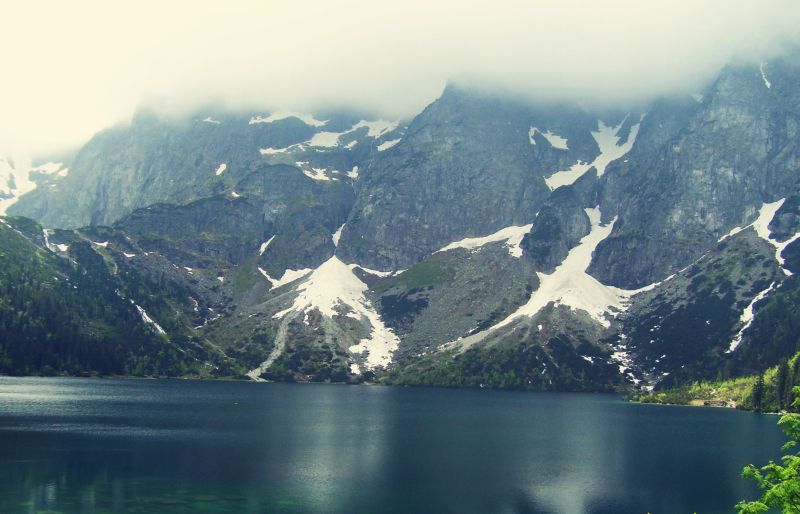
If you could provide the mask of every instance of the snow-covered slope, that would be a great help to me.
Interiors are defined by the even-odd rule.
[[[29,158],[18,158],[14,159],[0,158],[0,214],[5,214],[8,208],[18,202],[20,197],[36,189],[39,181],[48,178],[53,181],[67,176],[70,170],[61,163],[49,162],[33,167]]]
[[[291,316],[303,315],[304,322],[308,323],[308,314],[315,310],[324,316],[333,319],[339,316],[346,316],[367,323],[371,334],[362,339],[356,344],[349,347],[349,351],[361,360],[368,370],[389,365],[392,360],[392,353],[398,348],[399,340],[395,334],[385,326],[379,315],[366,296],[368,285],[358,278],[353,271],[356,265],[347,265],[334,256],[310,273],[296,288],[298,294],[291,306],[275,314],[274,318],[281,319]]]

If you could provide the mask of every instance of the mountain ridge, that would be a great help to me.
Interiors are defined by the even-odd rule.
[[[722,373],[725,379],[768,367],[800,350],[797,339],[764,327],[761,320],[777,297],[791,302],[800,230],[798,179],[800,175],[798,60],[792,57],[764,64],[728,66],[700,95],[659,99],[640,111],[596,113],[578,106],[528,103],[449,85],[440,98],[407,123],[341,113],[325,117],[299,113],[246,114],[198,113],[176,123],[143,112],[130,126],[100,133],[77,154],[55,192],[42,187],[22,196],[8,211],[61,225],[63,242],[85,231],[110,230],[106,247],[90,246],[112,270],[123,264],[141,276],[187,284],[203,315],[179,330],[220,350],[231,374],[257,379],[359,381],[376,375],[392,383],[498,387],[543,390],[602,390],[673,385]],[[71,259],[71,242],[66,249],[45,250]]]

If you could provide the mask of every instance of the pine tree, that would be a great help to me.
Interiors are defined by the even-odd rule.
[[[764,377],[762,372],[758,376],[754,385],[752,394],[753,410],[757,412],[761,412],[762,408],[764,385]]]

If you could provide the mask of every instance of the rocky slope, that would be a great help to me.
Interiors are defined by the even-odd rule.
[[[495,96],[454,85],[408,124],[346,114],[246,113],[205,112],[175,121],[144,110],[128,125],[102,132],[80,150],[56,188],[41,187],[20,197],[8,211],[33,217],[49,227],[86,229],[53,231],[48,242],[34,243],[54,258],[72,259],[72,244],[91,233],[93,252],[102,254],[114,280],[129,275],[128,288],[140,281],[162,287],[182,322],[165,332],[219,352],[213,365],[255,379],[358,381],[379,376],[396,383],[554,390],[607,390],[618,387],[672,385],[696,379],[737,376],[768,368],[800,350],[793,314],[800,247],[799,59],[791,56],[771,63],[728,65],[705,90],[687,97],[666,98],[627,112],[594,112],[578,106],[538,104]],[[146,308],[154,322],[176,318],[174,313]]]

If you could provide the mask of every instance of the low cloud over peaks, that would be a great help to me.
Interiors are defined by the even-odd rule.
[[[216,101],[232,107],[265,110],[276,108],[308,109],[353,107],[395,117],[413,115],[435,98],[448,80],[468,81],[492,89],[541,98],[612,104],[635,102],[674,92],[690,92],[697,89],[731,59],[763,60],[771,58],[799,40],[800,4],[790,0],[751,2],[709,1],[684,2],[608,1],[515,2],[413,1],[389,3],[361,0],[321,2],[308,0],[291,2],[138,2],[121,6],[106,2],[6,3],[0,11],[7,22],[0,36],[6,73],[0,98],[0,151],[39,151],[79,144],[103,127],[129,117],[137,105],[147,98],[180,111]]]

